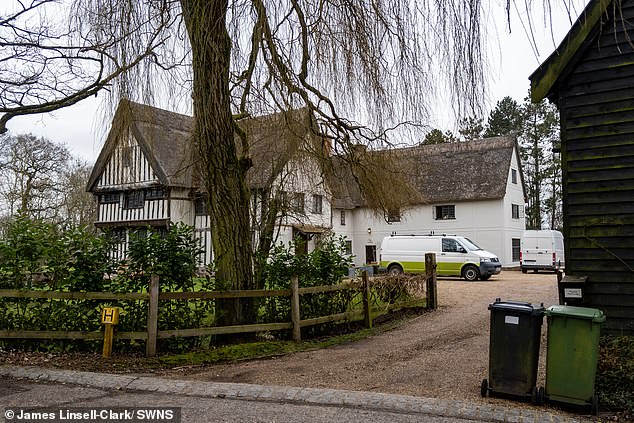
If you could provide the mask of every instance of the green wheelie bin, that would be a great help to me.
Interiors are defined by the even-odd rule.
[[[555,305],[548,308],[545,313],[547,317],[548,328],[545,399],[581,406],[590,406],[594,415],[598,410],[598,401],[594,389],[598,355],[599,340],[601,324],[605,321],[605,317],[601,310],[590,308],[560,305]]]
[[[501,301],[499,298],[487,308],[491,311],[490,320],[489,369],[488,379],[483,380],[481,386],[481,394],[484,398],[488,393],[518,396],[538,404],[542,402],[544,388],[538,389],[536,385],[542,325],[544,310],[543,306],[536,307],[527,302],[511,301]]]

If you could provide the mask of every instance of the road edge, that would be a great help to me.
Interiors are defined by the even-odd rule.
[[[70,384],[110,390],[126,390],[140,392],[154,392],[202,397],[257,401],[279,402],[319,406],[331,406],[357,408],[368,410],[385,411],[407,414],[420,414],[451,418],[492,422],[539,423],[571,423],[584,421],[546,412],[474,403],[462,401],[368,392],[343,390],[278,386],[270,386],[236,383],[187,381],[148,376],[134,376],[122,374],[112,374],[9,365],[0,365],[0,376],[34,381]]]

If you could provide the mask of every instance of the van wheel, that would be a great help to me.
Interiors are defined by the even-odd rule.
[[[400,276],[402,273],[403,275],[403,270],[401,266],[397,264],[393,264],[389,266],[387,270],[388,274],[392,276]]]
[[[480,277],[480,273],[477,267],[476,267],[472,265],[468,265],[463,268],[462,274],[466,281],[475,281]]]
[[[527,269],[521,269],[521,271],[524,275],[525,274],[527,273]]]

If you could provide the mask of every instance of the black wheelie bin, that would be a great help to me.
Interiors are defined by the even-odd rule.
[[[512,301],[502,301],[498,298],[487,308],[491,311],[490,321],[489,368],[488,379],[483,380],[481,386],[481,394],[484,398],[488,394],[501,394],[515,396],[530,399],[533,403],[541,404],[543,400],[543,388],[536,387],[541,334],[544,311],[543,304],[537,308],[528,302]]]

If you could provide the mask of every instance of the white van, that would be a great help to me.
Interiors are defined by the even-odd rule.
[[[402,273],[425,273],[425,253],[436,253],[437,271],[438,276],[460,276],[469,281],[474,281],[478,279],[487,280],[493,275],[501,273],[501,266],[498,257],[491,253],[483,250],[467,238],[453,235],[393,235],[384,238],[381,245],[380,258],[380,268],[395,276]]]
[[[520,266],[523,273],[527,273],[528,269],[535,272],[542,270],[557,271],[565,267],[564,244],[564,239],[561,232],[554,230],[525,230],[520,243]]]

